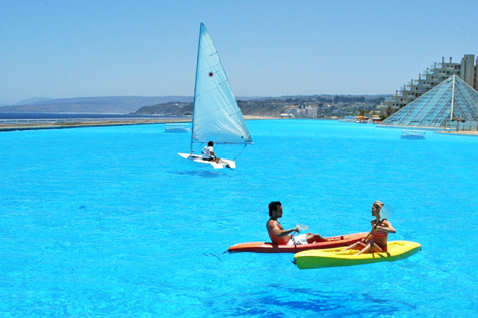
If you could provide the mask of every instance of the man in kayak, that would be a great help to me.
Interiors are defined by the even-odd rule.
[[[369,234],[363,239],[346,248],[347,249],[355,249],[360,251],[355,255],[359,255],[364,253],[385,252],[387,251],[387,241],[388,233],[396,233],[396,231],[390,222],[386,219],[381,219],[380,213],[384,205],[381,201],[375,201],[372,206],[372,215],[376,219],[371,221],[372,228]]]
[[[215,161],[217,164],[220,160],[220,158],[217,158],[214,152],[213,145],[214,147],[214,143],[213,141],[209,141],[207,145],[207,146],[204,147],[201,152],[202,154],[202,159],[206,161]]]
[[[269,235],[271,239],[274,244],[291,246],[308,244],[316,242],[322,242],[327,240],[318,234],[309,233],[293,236],[290,233],[297,232],[298,234],[300,229],[298,225],[294,228],[288,230],[284,230],[280,223],[278,222],[278,218],[282,217],[283,212],[281,203],[278,201],[274,201],[269,203],[269,214],[270,218],[267,223],[267,228]]]

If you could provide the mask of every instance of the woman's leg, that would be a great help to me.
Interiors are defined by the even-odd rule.
[[[354,255],[360,255],[364,253],[368,253],[372,247],[370,243],[369,243],[358,252]]]
[[[358,255],[366,253],[376,253],[383,252],[383,249],[381,248],[376,244],[372,244],[372,242],[368,244],[363,248],[363,249],[359,251],[356,255]]]
[[[374,244],[372,251],[373,252],[377,252],[377,253],[381,252],[385,252],[384,251],[378,244]]]
[[[360,241],[357,242],[345,248],[344,250],[354,249],[356,250],[360,250],[366,246],[366,244],[364,242]]]

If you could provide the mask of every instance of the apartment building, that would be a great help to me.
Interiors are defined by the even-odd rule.
[[[384,102],[385,106],[389,106],[395,109],[399,109],[415,100],[417,98],[429,90],[453,75],[457,75],[477,91],[478,89],[478,56],[475,61],[475,55],[471,54],[467,54],[462,58],[460,63],[453,61],[451,56],[447,62],[443,56],[441,63],[434,63],[433,66],[427,68],[424,72],[419,74],[417,79],[413,79],[398,90]]]

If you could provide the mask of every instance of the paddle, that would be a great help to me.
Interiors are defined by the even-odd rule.
[[[388,205],[384,205],[381,210],[380,213],[381,218],[382,220],[385,219],[389,220],[392,217],[393,213],[393,208]]]
[[[298,230],[298,232],[300,232],[308,230],[309,227],[307,225],[297,224],[296,226]]]

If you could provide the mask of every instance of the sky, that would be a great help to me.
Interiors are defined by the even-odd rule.
[[[66,98],[70,97],[135,95],[140,96],[193,95],[199,24],[204,21],[216,45],[236,96],[270,96],[312,94],[391,94],[443,56],[450,57],[459,62],[464,54],[478,54],[478,1],[427,1],[386,0],[376,1],[337,0],[333,1],[229,0],[123,1],[54,1],[30,0],[20,1],[0,0],[0,105],[15,103],[23,99],[35,97]]]

